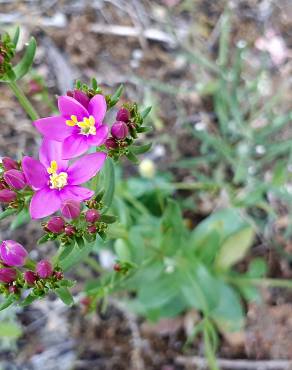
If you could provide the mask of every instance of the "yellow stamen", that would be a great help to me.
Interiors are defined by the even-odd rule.
[[[58,175],[57,172],[58,166],[56,161],[51,161],[50,165],[51,165],[48,169],[47,167],[47,171],[50,175],[50,178],[49,176],[51,186],[49,187],[52,189],[56,189],[60,190],[65,186],[67,185],[68,181],[68,174],[65,172],[60,172]]]
[[[95,120],[93,116],[85,117],[84,116],[83,121],[78,121],[76,116],[74,115],[70,116],[71,120],[66,120],[66,124],[69,126],[73,127],[74,126],[79,126],[77,127],[81,128],[80,133],[84,135],[96,135]]]

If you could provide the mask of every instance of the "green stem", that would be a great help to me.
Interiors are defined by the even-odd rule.
[[[208,363],[210,370],[220,370],[217,364],[216,357],[215,353],[212,347],[210,336],[209,334],[207,325],[205,323],[204,327],[203,334],[204,339],[205,353]]]
[[[35,110],[34,108],[21,89],[15,81],[11,81],[10,83],[9,81],[9,85],[12,91],[13,91],[19,102],[29,117],[34,121],[38,119],[39,118],[38,114]]]

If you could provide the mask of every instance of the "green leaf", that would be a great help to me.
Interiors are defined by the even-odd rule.
[[[10,338],[15,339],[19,338],[22,334],[22,332],[20,326],[15,323],[11,322],[0,322],[0,337],[6,337]]]
[[[19,40],[20,32],[20,28],[21,27],[17,26],[13,37],[12,40],[13,44],[14,42],[15,48],[17,45]]]
[[[0,220],[1,220],[7,217],[16,213],[17,211],[17,210],[10,208],[7,209],[0,214]]]
[[[97,80],[94,78],[93,77],[91,81],[92,87],[95,91],[98,87]]]
[[[152,143],[148,143],[148,144],[138,146],[134,145],[131,146],[130,149],[132,153],[137,154],[143,154],[149,151],[152,145]]]
[[[221,247],[221,248],[215,262],[216,266],[220,269],[227,269],[229,268],[238,262],[244,257],[251,246],[254,238],[254,231],[251,227],[247,227],[234,234],[227,238]]]
[[[248,277],[255,278],[259,278],[264,277],[267,272],[267,266],[265,261],[261,258],[255,258],[250,262],[249,267],[247,273]]]
[[[70,244],[62,245],[60,248],[60,253],[58,257],[59,262],[60,261],[64,259],[71,253],[74,248],[75,243],[73,242]]]
[[[144,119],[147,117],[150,112],[152,108],[150,105],[149,107],[148,107],[141,112],[141,117]]]
[[[13,294],[9,296],[8,296],[4,302],[0,304],[0,311],[1,311],[7,308],[15,302],[16,298]]]
[[[27,74],[32,65],[34,59],[36,48],[36,42],[33,36],[30,40],[30,41],[25,50],[25,52],[22,58],[18,64],[13,68],[13,70],[15,74],[15,80],[19,80],[20,79],[25,75]]]
[[[105,206],[102,213],[105,214],[110,207],[112,203],[114,195],[115,189],[115,179],[114,166],[113,162],[111,158],[107,158],[103,171],[104,177],[104,184],[103,189],[104,187],[105,191],[103,198],[103,201],[105,205]]]
[[[23,307],[30,305],[30,304],[39,299],[41,299],[41,296],[39,296],[35,294],[33,293],[35,292],[31,292],[21,303],[20,306]]]
[[[38,245],[46,243],[49,239],[50,241],[50,237],[49,234],[45,234],[40,238],[38,239],[37,243]]]
[[[121,84],[114,94],[114,95],[111,96],[110,104],[110,108],[114,106],[119,100],[123,91],[124,87],[122,84]]]
[[[127,244],[123,239],[117,239],[114,244],[114,248],[117,255],[120,260],[125,261],[130,261],[131,259],[131,253]]]
[[[99,220],[101,222],[108,223],[106,224],[111,224],[115,222],[116,222],[117,218],[116,216],[108,215],[102,215]]]
[[[61,268],[65,271],[69,270],[71,268],[85,259],[94,248],[95,247],[95,243],[87,243],[80,249],[76,243],[71,253],[66,257],[59,262]]]
[[[55,292],[57,295],[65,304],[70,306],[74,304],[74,300],[69,290],[66,287],[56,288]]]
[[[136,157],[134,153],[130,150],[126,155],[126,156],[129,160],[135,164],[138,164],[139,162],[138,158]]]

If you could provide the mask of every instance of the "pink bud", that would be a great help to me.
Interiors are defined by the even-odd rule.
[[[71,236],[75,234],[76,232],[76,230],[74,226],[70,225],[66,225],[65,228],[65,233],[67,236]]]
[[[17,271],[11,268],[0,268],[0,282],[5,283],[10,283],[16,280],[17,276]]]
[[[15,192],[9,189],[3,189],[1,190],[0,191],[0,202],[7,203],[9,203],[15,200],[17,196]]]
[[[81,104],[87,109],[90,100],[89,98],[85,93],[79,90],[75,89],[73,93],[73,98],[79,102]]]
[[[24,247],[20,244],[13,240],[6,240],[1,243],[0,248],[0,256],[4,263],[9,266],[23,266],[28,255],[28,253]]]
[[[16,170],[17,169],[12,169],[4,173],[4,178],[6,182],[9,186],[18,190],[19,190],[23,189],[26,185],[27,184],[26,179],[22,171]]]
[[[15,294],[16,294],[20,291],[19,290],[16,286],[12,285],[8,287],[10,288],[8,289],[10,293]]]
[[[79,202],[75,200],[67,200],[63,202],[61,206],[61,212],[64,217],[68,219],[73,219],[77,218],[80,214],[80,202]]]
[[[54,272],[54,276],[55,276],[57,280],[62,280],[64,277],[63,273],[60,271],[56,271]]]
[[[89,227],[88,225],[87,231],[91,234],[95,234],[97,231],[97,229],[95,225],[90,225]]]
[[[53,216],[48,222],[46,226],[46,230],[47,228],[50,232],[58,234],[64,231],[65,222],[63,218],[58,216]]]
[[[12,169],[18,169],[19,167],[17,162],[11,158],[9,157],[3,157],[2,159],[2,163],[5,171],[8,171]]]
[[[126,123],[122,121],[116,121],[112,127],[111,130],[111,134],[117,139],[123,139],[128,135],[129,131],[128,127]]]
[[[33,285],[34,285],[38,278],[36,273],[32,271],[29,270],[24,272],[24,278],[27,284],[32,286]]]
[[[42,260],[37,264],[36,269],[37,274],[40,278],[45,279],[53,275],[53,269],[51,263],[47,260]]]
[[[125,108],[122,108],[117,112],[116,119],[118,121],[128,122],[130,118],[130,114],[129,110]]]
[[[0,66],[4,61],[5,59],[3,55],[1,53],[0,55]]]
[[[119,146],[118,145],[115,139],[113,138],[108,138],[105,143],[105,145],[108,150],[115,149]]]
[[[96,222],[100,217],[100,213],[97,210],[93,209],[89,209],[91,210],[87,210],[85,214],[85,218],[87,222],[92,223]]]

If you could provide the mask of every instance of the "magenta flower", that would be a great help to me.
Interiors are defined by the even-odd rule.
[[[102,167],[106,158],[106,154],[102,152],[88,154],[79,159],[69,166],[67,160],[61,159],[62,143],[44,139],[39,151],[39,161],[30,157],[24,157],[22,163],[22,167],[28,182],[32,188],[36,191],[31,200],[30,207],[30,214],[33,219],[37,219],[49,216],[60,209],[62,203],[69,199],[75,200],[81,202],[90,198],[94,193],[92,190],[79,186],[92,178]]]
[[[0,257],[1,259],[6,265],[11,266],[23,266],[28,255],[28,253],[24,247],[20,244],[13,240],[6,240],[1,243],[0,248]]]
[[[62,142],[62,158],[65,159],[75,158],[86,152],[91,146],[101,146],[105,141],[109,131],[108,126],[101,124],[106,114],[107,106],[106,101],[103,95],[97,94],[89,101],[87,109],[74,98],[67,96],[61,96],[58,100],[58,105],[61,116],[48,117],[40,119],[34,122],[34,124],[37,129],[44,137],[48,139]]]

